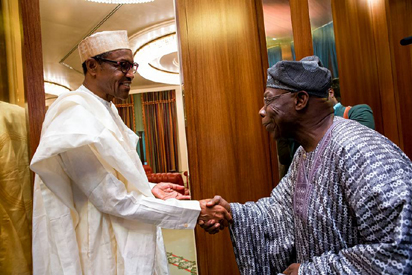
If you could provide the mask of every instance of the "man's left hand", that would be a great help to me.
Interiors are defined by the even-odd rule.
[[[298,271],[300,266],[300,263],[293,263],[295,264],[291,264],[284,272],[283,270],[283,274],[292,275],[298,275]]]
[[[183,186],[171,183],[162,182],[157,184],[156,185],[152,190],[152,193],[155,197],[160,199],[165,200],[172,198],[174,198],[180,200],[190,200],[190,196],[188,195],[182,195],[180,192],[185,190],[185,187]]]

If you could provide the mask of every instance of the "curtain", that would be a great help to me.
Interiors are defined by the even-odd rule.
[[[133,97],[134,105],[135,116],[136,128],[136,134],[140,137],[139,142],[137,146],[137,152],[143,164],[147,164],[146,156],[145,137],[144,129],[143,116],[143,111],[142,107],[141,94],[133,94],[132,97]]]
[[[337,58],[336,52],[334,31],[333,26],[333,22],[331,22],[313,31],[312,35],[313,41],[314,54],[318,56],[321,60],[324,66],[330,69],[334,78],[339,77],[338,71]]]
[[[141,120],[141,115],[136,118],[136,114],[135,109],[138,113],[139,109],[140,108],[136,108],[135,99],[138,98],[137,104],[140,104],[140,98],[135,95],[129,95],[129,98],[124,101],[114,98],[113,101],[118,111],[119,115],[127,126],[139,136],[139,140],[136,149],[142,163],[145,164],[146,162],[146,155],[144,143],[144,132],[139,127],[139,123],[142,119]]]
[[[295,58],[294,45],[292,41],[291,43],[284,43],[274,46],[271,47],[267,49],[269,65],[269,67],[271,67],[277,63],[278,61],[285,60],[295,60]]]
[[[268,55],[269,67],[271,67],[277,63],[277,62],[282,60],[282,51],[280,45],[277,45],[267,49]]]
[[[143,116],[145,135],[146,152],[147,161],[154,173],[164,172],[179,171],[178,162],[178,155],[177,124],[176,101],[175,93],[174,89],[169,91],[166,91],[142,94]]]
[[[141,161],[143,164],[147,164],[146,154],[145,139],[145,135],[144,131],[137,131],[136,133],[139,137],[139,141],[136,149]]]
[[[128,95],[130,96],[124,101],[115,98],[114,97],[113,102],[117,108],[119,115],[127,126],[133,131],[136,132],[136,126],[134,109],[133,96]]]

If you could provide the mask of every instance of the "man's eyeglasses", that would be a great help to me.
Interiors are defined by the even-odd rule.
[[[119,67],[121,71],[125,74],[127,74],[132,67],[133,69],[133,74],[135,74],[136,73],[139,66],[138,63],[134,62],[135,63],[131,63],[128,61],[115,61],[102,58],[98,57],[94,57],[94,59],[104,61],[102,62],[107,62],[115,64],[114,66]]]
[[[275,96],[267,96],[269,97],[264,96],[264,103],[266,106],[270,104],[275,100],[283,95],[291,93],[289,92],[285,92],[287,93],[283,93]]]

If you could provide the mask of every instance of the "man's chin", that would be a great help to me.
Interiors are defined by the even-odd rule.
[[[276,127],[271,131],[270,132],[271,139],[272,137],[274,140],[278,140],[285,137],[282,136],[282,133],[278,130],[280,129]]]
[[[280,138],[279,131],[277,131],[277,127],[266,127],[266,129],[269,133],[271,138],[275,139],[276,140]]]
[[[128,90],[122,90],[121,93],[120,92],[118,96],[115,97],[123,101],[127,99],[129,96],[130,89],[126,89]]]

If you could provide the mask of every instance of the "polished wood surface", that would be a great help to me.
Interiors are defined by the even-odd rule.
[[[311,30],[311,26],[309,16],[308,0],[289,0],[290,5],[291,17],[292,22],[293,34],[295,52],[296,60],[299,60],[307,56],[313,55],[313,47]]]
[[[266,68],[266,51],[263,47],[260,11],[254,13],[262,4],[239,1],[224,2],[218,1],[199,1],[195,4],[188,0],[177,0],[176,4],[186,108],[190,171],[194,198],[199,199],[219,194],[229,201],[240,201],[255,200],[268,194],[275,181],[274,147],[254,116],[261,104],[265,73],[261,68]],[[374,112],[376,129],[397,144],[411,157],[412,137],[407,118],[411,116],[411,87],[412,45],[405,47],[399,46],[399,40],[412,34],[412,27],[409,17],[412,3],[407,0],[382,0],[370,1],[332,0],[332,8],[343,105],[352,105],[365,103],[371,106]],[[196,234],[200,274],[237,274],[227,231],[216,236],[209,236],[198,230]],[[296,59],[313,54],[307,1],[290,0]],[[268,146],[272,152],[267,152]]]
[[[412,11],[412,3],[408,0],[400,0],[396,1],[388,0],[362,1],[338,0],[332,0],[332,5],[338,62],[342,97],[342,104],[347,105],[352,105],[364,103],[370,105],[374,113],[376,130],[389,138],[403,150],[408,156],[412,158],[412,133],[409,119],[412,115],[410,91],[412,91],[411,74],[412,69],[411,46],[402,46],[398,43],[402,38],[412,35],[412,24],[409,17]]]
[[[28,105],[28,121],[30,144],[30,157],[31,159],[39,143],[42,125],[45,113],[45,99],[43,73],[41,34],[40,17],[39,0],[20,0],[21,13],[23,29],[23,72],[26,101]]]
[[[261,1],[256,1],[256,15],[260,46],[260,53],[262,61],[262,66],[264,78],[262,79],[264,88],[266,85],[267,73],[267,69],[269,66],[268,56],[267,49],[266,38],[267,32],[265,23],[259,23],[265,18],[264,15],[263,6]],[[272,178],[273,188],[277,185],[280,180],[279,169],[279,165],[277,153],[276,142],[274,139],[270,138],[269,140],[270,152],[271,154],[270,161],[272,169]],[[285,47],[290,51],[291,55],[291,50],[290,46]],[[282,56],[284,52],[282,48]]]
[[[396,111],[397,107],[395,95],[394,78],[393,80],[390,47],[388,33],[388,21],[386,15],[385,0],[377,0],[370,3],[370,11],[372,22],[376,53],[376,60],[379,83],[379,92],[378,96],[381,100],[382,124],[382,132],[390,139],[397,144],[401,145],[401,141],[399,135],[401,123],[398,119]],[[375,116],[380,114],[374,112]]]
[[[389,32],[389,41],[391,52],[392,70],[394,78],[394,83],[397,115],[400,128],[400,143],[402,148],[407,155],[412,159],[412,133],[410,120],[412,116],[412,99],[411,95],[412,89],[412,44],[405,46],[400,46],[400,40],[406,37],[412,36],[412,22],[410,18],[412,11],[412,2],[409,0],[385,0],[386,4]]]
[[[261,9],[260,0],[253,1],[233,0],[235,1],[205,0],[194,1],[186,0],[176,0],[178,30],[181,50],[187,127],[189,166],[193,199],[210,198],[217,194],[231,202],[244,202],[269,196],[274,185],[269,136],[263,127],[258,112],[263,103],[263,92],[265,88],[265,73],[267,62],[262,55],[264,40],[262,11],[257,12],[257,8]],[[238,274],[238,270],[234,257],[233,250],[227,229],[216,235],[209,235],[200,230],[195,231],[199,270],[199,274]]]
[[[0,101],[9,102],[9,92],[8,77],[7,70],[8,72],[7,63],[7,57],[6,38],[5,25],[2,21],[2,23],[0,26]],[[3,5],[0,5],[0,14],[3,14]]]
[[[4,37],[3,46],[5,51],[1,54],[6,54],[3,58],[3,63],[7,66],[3,68],[3,76],[7,84],[1,92],[0,98],[7,102],[17,105],[21,107],[25,107],[24,83],[22,75],[23,75],[22,49],[21,18],[19,1],[5,0],[2,3],[2,16],[4,20],[1,25],[1,27]]]
[[[338,64],[342,100],[342,104],[346,105],[367,104],[372,108],[374,114],[376,130],[384,134],[382,107],[382,101],[379,95],[383,92],[379,84],[379,80],[377,53],[375,46],[375,40],[373,18],[367,1],[332,0],[332,7]]]

